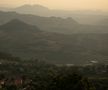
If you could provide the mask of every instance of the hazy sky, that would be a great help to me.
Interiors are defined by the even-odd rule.
[[[43,5],[52,9],[60,9],[71,10],[78,9],[78,10],[82,9],[87,10],[87,9],[92,10],[90,9],[97,10],[102,10],[106,11],[107,10],[108,12],[108,0],[0,0],[0,6],[19,6],[25,4],[39,4]]]

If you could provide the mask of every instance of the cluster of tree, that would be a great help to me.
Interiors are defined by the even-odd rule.
[[[89,80],[95,85],[96,89],[97,90],[108,90],[108,78],[97,78],[95,77]]]
[[[95,90],[95,88],[88,79],[83,77],[79,74],[73,73],[70,68],[70,71],[69,69],[65,70],[63,68],[59,70],[58,69],[58,73],[56,70],[56,72],[52,70],[43,74],[42,76],[42,74],[38,74],[34,73],[33,77],[32,75],[27,75],[23,77],[19,77],[21,78],[20,84],[16,84],[16,78],[13,79],[12,76],[10,80],[9,77],[7,79],[2,76],[1,81],[3,82],[0,82],[1,84],[1,90]],[[4,81],[4,82],[2,81],[3,79]]]
[[[83,67],[79,67],[82,68],[81,71],[85,76],[92,77],[98,76],[99,77],[107,77],[108,75],[108,64],[98,63],[96,64],[95,64],[88,66],[90,65]]]
[[[97,72],[101,72],[97,70],[105,69],[106,65],[92,66],[84,66],[86,67],[80,66],[62,66],[49,64],[43,61],[40,61],[36,59],[27,60],[23,60],[19,58],[15,57],[14,58],[11,54],[1,53],[0,54],[0,90],[106,90],[108,89],[107,84],[108,80],[106,75],[104,74],[106,73],[101,74],[101,76],[98,76]],[[94,74],[93,72],[94,70]],[[107,68],[106,69],[107,71]]]
[[[48,64],[42,61],[36,60],[28,60],[30,61],[22,60],[18,59],[9,54],[1,53],[0,54],[0,61],[3,61],[4,59],[4,63],[1,63],[0,67],[0,84],[1,90],[34,90],[67,90],[95,90],[94,86],[90,83],[88,79],[83,77],[80,73],[76,72],[74,72],[73,68],[69,67],[59,67],[55,65]],[[15,82],[19,80],[20,82],[20,84],[18,86]],[[12,61],[10,60],[11,58],[12,60]],[[16,60],[16,62],[13,61]],[[18,78],[19,78],[21,79],[17,79]],[[8,64],[7,62],[8,60]]]

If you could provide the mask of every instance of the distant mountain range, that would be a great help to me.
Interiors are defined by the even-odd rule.
[[[7,52],[13,54],[13,55],[28,59],[32,58],[36,58],[40,60],[44,60],[51,63],[62,64],[66,63],[79,64],[90,63],[88,62],[93,61],[106,62],[108,59],[108,33],[72,33],[71,35],[67,35],[55,33],[47,32],[43,31],[36,26],[36,25],[34,26],[26,23],[22,21],[17,19],[14,19],[0,26],[0,51],[3,52]]]
[[[22,5],[24,6],[20,6],[15,8],[5,8],[1,7],[0,10],[7,11],[13,11],[23,14],[29,14],[41,16],[45,17],[49,17],[53,16],[56,17],[60,17],[64,18],[71,17],[77,21],[78,22],[82,24],[91,24],[91,25],[95,24],[95,25],[102,20],[108,18],[108,12],[96,11],[91,11],[93,10],[89,11],[91,10],[79,11],[80,10],[73,11],[59,10],[53,10],[41,5]]]
[[[80,24],[77,22],[72,18],[67,18],[63,19],[65,18],[55,17],[43,17],[32,15],[20,14],[13,12],[0,12],[0,23],[1,25],[4,24],[9,21],[13,19],[18,19],[23,21],[27,23],[28,24],[30,24],[38,27],[43,31],[53,32],[65,34],[80,33],[108,33],[108,26],[106,25],[86,25]]]
[[[3,24],[13,19],[18,19],[23,21],[29,24],[38,26],[39,28],[45,31],[54,32],[65,33],[69,33],[69,31],[72,32],[72,29],[79,25],[76,21],[71,18],[67,18],[65,19],[58,17],[43,17],[32,15],[28,15],[20,14],[13,12],[0,12],[0,24]]]

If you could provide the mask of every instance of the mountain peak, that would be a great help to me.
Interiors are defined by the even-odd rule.
[[[29,25],[24,22],[18,19],[14,19],[10,21],[3,25],[1,26],[4,27],[5,26],[10,27],[11,26],[15,28],[15,27],[19,28],[17,27],[23,26],[27,26]]]
[[[30,25],[18,19],[14,19],[1,26],[1,29],[6,30],[39,30],[36,26]]]
[[[46,7],[38,4],[30,5],[31,4],[26,4],[24,5],[23,5],[19,7],[15,8],[18,9],[33,9],[31,10],[36,9],[44,10],[48,10],[50,9]]]
[[[11,23],[14,24],[12,23],[17,24],[26,24],[26,23],[18,19],[15,19],[11,20],[11,21],[6,24],[9,24]]]

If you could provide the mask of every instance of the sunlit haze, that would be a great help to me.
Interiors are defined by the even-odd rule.
[[[14,7],[26,4],[39,4],[47,7],[51,9],[55,9],[70,10],[99,10],[108,11],[108,0],[0,0],[0,6],[3,6],[1,7],[5,6]]]

